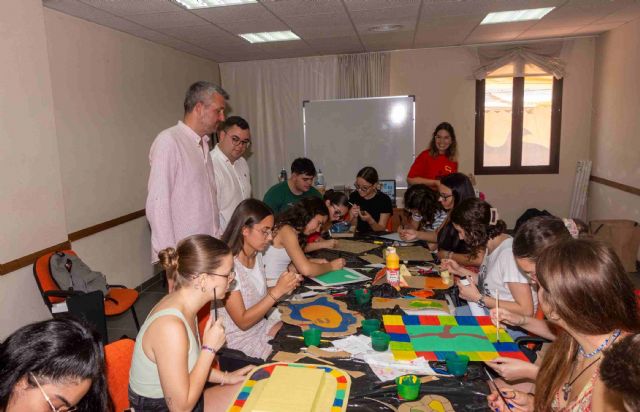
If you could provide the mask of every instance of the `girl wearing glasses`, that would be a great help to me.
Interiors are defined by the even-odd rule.
[[[393,211],[392,201],[387,195],[379,191],[377,187],[379,179],[378,174],[375,168],[368,166],[360,170],[357,175],[355,185],[355,191],[350,195],[349,202],[353,205],[350,212],[352,224],[357,222],[356,231],[360,233],[364,233],[374,231],[386,231],[387,223]]]
[[[471,255],[469,246],[459,236],[450,219],[451,213],[454,208],[466,199],[475,198],[475,192],[473,186],[469,177],[461,173],[453,173],[442,178],[438,186],[440,203],[449,216],[437,231],[437,240],[438,254],[441,259],[448,259],[453,260],[463,265],[472,266],[479,266],[482,262],[484,251],[480,251],[474,256]]]
[[[341,192],[330,189],[324,193],[323,198],[324,203],[329,213],[329,217],[326,223],[316,232],[307,237],[307,244],[304,250],[308,253],[316,250],[325,249],[331,249],[336,247],[337,243],[337,239],[322,239],[321,234],[328,230],[329,234],[345,232],[349,229],[350,225],[348,218],[349,213],[348,198],[343,192]]]
[[[229,294],[221,313],[227,335],[227,346],[232,349],[240,350],[250,357],[265,359],[273,351],[268,341],[274,337],[282,325],[281,321],[264,318],[279,299],[296,289],[303,277],[292,272],[282,271],[274,286],[268,287],[266,282],[265,269],[266,259],[263,259],[262,253],[269,245],[273,239],[274,218],[271,209],[264,203],[255,199],[246,199],[240,203],[234,212],[222,238],[230,247],[234,257],[237,285]]]
[[[211,368],[216,353],[225,342],[225,334],[221,319],[214,321],[211,317],[205,326],[201,343],[198,331],[196,315],[200,308],[218,298],[223,299],[226,294],[228,286],[234,277],[231,251],[225,243],[208,235],[193,235],[180,241],[176,248],[167,248],[159,252],[160,261],[165,269],[176,281],[174,290],[163,298],[151,311],[141,328],[136,339],[129,379],[129,398],[131,407],[138,411],[158,411],[181,410],[205,411],[223,410],[231,403],[237,384],[243,381],[250,368],[244,368],[228,374]],[[206,382],[222,384],[204,390]]]
[[[308,235],[318,231],[327,221],[329,212],[322,200],[314,197],[309,197],[301,200],[277,216],[275,223],[278,232],[273,238],[273,243],[266,251],[264,259],[266,274],[268,283],[272,284],[282,277],[281,273],[292,270],[305,276],[312,277],[343,268],[345,264],[345,260],[341,258],[335,259],[329,262],[323,259],[308,259],[304,252]]]
[[[495,411],[556,411],[575,412],[598,411],[625,411],[621,395],[607,388],[601,379],[600,364],[606,354],[626,335],[640,332],[640,315],[637,308],[632,282],[612,248],[600,242],[582,239],[567,239],[545,249],[536,263],[539,302],[546,317],[555,328],[557,338],[551,343],[542,360],[536,381],[535,395],[504,387],[500,389],[510,406],[504,404],[496,391],[488,396],[489,405]],[[624,359],[624,363],[638,363],[638,358]]]
[[[73,317],[52,319],[27,325],[17,330],[0,344],[0,411],[7,412],[33,411],[38,412],[67,412],[74,411],[87,412],[91,411],[106,412],[111,410],[104,371],[104,361],[101,337],[82,322]]]
[[[423,184],[417,184],[410,187],[404,194],[404,200],[405,214],[408,219],[401,222],[401,226],[398,231],[401,239],[406,240],[412,240],[417,239],[429,242],[430,246],[436,247],[437,239],[437,231],[447,218],[447,212],[442,207],[438,200],[439,198],[438,194]]]
[[[410,185],[419,184],[424,184],[434,190],[438,190],[438,181],[443,177],[456,172],[458,168],[457,158],[457,146],[455,132],[451,124],[444,122],[438,125],[434,132],[428,149],[419,154],[412,165],[408,174],[407,181]]]

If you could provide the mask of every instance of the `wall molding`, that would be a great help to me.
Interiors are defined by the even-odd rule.
[[[4,275],[22,268],[33,264],[37,258],[47,253],[64,249],[71,249],[71,242],[73,242],[120,225],[137,219],[141,217],[145,216],[145,208],[135,212],[112,219],[68,234],[68,240],[64,242],[57,244],[21,257],[5,263],[0,263],[0,276]]]
[[[590,181],[594,182],[623,191],[627,193],[633,194],[639,196],[640,196],[640,188],[638,188],[620,183],[599,177],[592,175],[590,177]]]

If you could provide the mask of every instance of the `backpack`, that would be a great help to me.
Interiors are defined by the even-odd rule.
[[[56,252],[51,257],[49,263],[50,271],[52,276],[59,286],[61,290],[72,290],[86,293],[100,290],[105,297],[108,293],[106,278],[102,273],[92,270],[77,256],[60,252]]]

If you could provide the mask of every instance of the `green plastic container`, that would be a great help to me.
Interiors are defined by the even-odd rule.
[[[372,331],[371,336],[372,346],[375,351],[380,351],[382,352],[387,350],[389,346],[390,337],[387,333],[380,331]]]
[[[376,331],[380,329],[381,323],[379,319],[366,319],[362,321],[362,333],[367,336],[370,336],[372,332]]]
[[[357,304],[359,305],[363,305],[367,303],[371,300],[371,291],[368,289],[358,289],[354,291],[355,295],[355,299]]]
[[[419,395],[420,391],[421,383],[419,378],[415,375],[405,375],[397,378],[396,377],[397,391],[399,397],[405,400],[411,401],[417,399]]]
[[[468,367],[469,357],[465,355],[448,354],[445,359],[447,369],[452,375],[460,377],[465,375]]]
[[[322,331],[320,329],[314,328],[310,328],[308,329],[303,331],[304,342],[306,346],[319,346],[321,339],[321,335]]]

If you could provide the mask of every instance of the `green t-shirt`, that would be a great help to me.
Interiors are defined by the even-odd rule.
[[[318,190],[313,187],[310,188],[310,190],[299,195],[296,195],[292,193],[288,185],[288,181],[285,180],[271,187],[266,193],[263,200],[273,210],[276,215],[289,208],[303,198],[308,197],[316,197],[320,198],[322,197]]]

